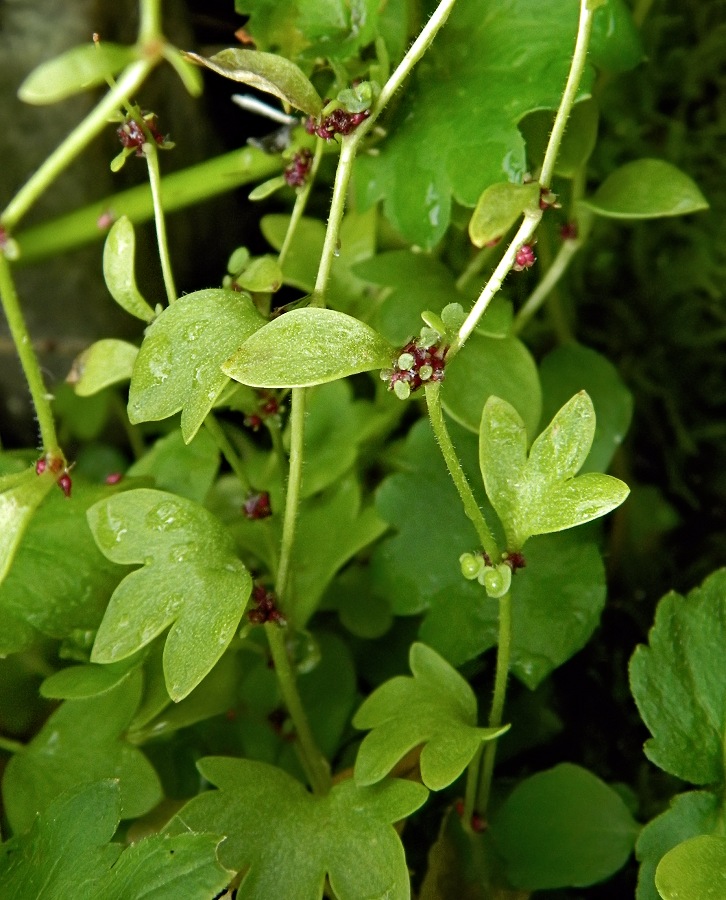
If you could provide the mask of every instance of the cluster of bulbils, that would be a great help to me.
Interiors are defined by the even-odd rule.
[[[391,369],[381,370],[381,378],[388,383],[389,390],[393,391],[399,399],[406,400],[410,394],[429,382],[441,382],[444,377],[446,351],[449,347],[440,344],[440,334],[433,332],[434,339],[430,343],[428,337],[421,337],[410,341],[402,348]],[[422,329],[422,331],[430,331],[430,329]]]
[[[67,498],[70,498],[72,489],[72,480],[70,474],[70,469],[61,457],[51,454],[47,454],[36,461],[35,468],[37,475],[41,475],[48,470],[57,476],[56,482]]]
[[[248,620],[253,624],[263,624],[267,622],[274,622],[281,626],[287,625],[284,617],[277,607],[277,602],[275,594],[260,584],[256,584],[253,588],[251,598],[256,607],[247,613]]]
[[[466,552],[461,555],[459,559],[462,575],[468,580],[476,580],[483,585],[488,595],[495,599],[501,598],[510,590],[512,574],[521,568],[525,567],[526,563],[522,552],[505,552],[500,563],[493,565],[489,557],[484,551],[474,553]]]

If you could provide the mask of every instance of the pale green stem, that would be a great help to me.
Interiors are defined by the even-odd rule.
[[[304,441],[304,422],[306,399],[306,388],[297,388],[292,391],[291,398],[289,471],[287,484],[279,563],[275,587],[275,591],[284,612],[294,620],[294,609],[286,607],[291,561],[296,529],[299,498],[302,479],[303,447]]]
[[[316,794],[323,795],[329,792],[331,785],[331,778],[328,764],[318,749],[307,719],[296,684],[295,674],[288,653],[285,642],[285,629],[276,623],[270,622],[264,625],[276,674],[285,705],[289,713],[294,726],[301,753],[300,758],[311,786]]]
[[[243,489],[250,491],[251,487],[242,463],[232,444],[214,415],[211,411],[207,415],[204,421],[204,425],[207,431],[226,460],[240,483]]]
[[[160,57],[138,60],[127,68],[114,88],[107,93],[89,114],[68,136],[31,177],[10,202],[0,217],[0,223],[9,230],[14,229],[20,220],[64,169],[77,157],[96,135],[108,126],[108,121],[123,104],[126,97],[136,92],[153,68]]]
[[[158,150],[153,136],[144,128],[147,133],[147,145],[144,150],[148,168],[149,180],[152,196],[158,248],[164,283],[169,304],[174,303],[178,297],[174,281],[171,264],[166,229],[164,208],[162,204]]]
[[[574,240],[567,240],[563,243],[552,264],[547,270],[544,276],[530,296],[520,309],[513,324],[512,333],[516,335],[520,333],[532,317],[540,308],[552,290],[565,273],[575,255],[581,247],[583,242],[579,239]]]
[[[161,20],[161,0],[141,0],[140,5],[139,43],[143,44],[149,42],[162,39]]]
[[[0,252],[0,299],[7,322],[29,389],[34,407],[44,452],[54,455],[60,455],[60,450],[51,405],[52,395],[48,393],[44,383],[38,359],[32,345],[25,321],[23,317],[8,260]]]
[[[540,184],[549,188],[555,163],[571,110],[575,100],[586,61],[588,45],[592,28],[593,11],[590,7],[592,0],[581,0],[577,37],[567,81],[547,146],[540,176]],[[452,344],[447,355],[447,360],[453,358],[469,337],[513,266],[519,249],[531,240],[544,213],[538,206],[525,211],[524,218],[513,239],[460,329],[456,339]]]
[[[323,153],[323,142],[318,139],[310,170],[306,182],[297,195],[283,243],[278,256],[278,263],[282,269],[284,262],[293,240],[298,225],[304,213],[309,195],[314,182]]]
[[[461,466],[444,420],[441,404],[439,383],[428,383],[425,389],[425,394],[431,425],[452,479],[459,494],[467,516],[473,524],[483,548],[492,563],[499,562],[500,553],[495,540],[488,527]]]
[[[0,737],[0,750],[12,754],[21,752],[25,749],[25,745],[18,741],[1,736]]]
[[[499,628],[495,680],[492,703],[488,724],[490,728],[498,728],[502,723],[511,653],[512,628],[511,597],[508,593],[499,599]],[[487,742],[484,750],[482,770],[477,793],[476,811],[486,819],[493,775],[497,741],[493,740]]]
[[[472,258],[460,275],[456,282],[456,286],[457,290],[461,291],[465,290],[470,281],[474,279],[483,269],[496,250],[496,246],[487,246],[478,251]]]

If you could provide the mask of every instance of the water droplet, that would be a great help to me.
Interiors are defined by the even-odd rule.
[[[334,258],[335,257],[339,257],[340,255],[341,250],[342,246],[340,239],[339,238],[333,251]]]

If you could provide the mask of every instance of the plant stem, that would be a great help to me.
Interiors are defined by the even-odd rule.
[[[540,308],[552,290],[562,277],[568,268],[572,260],[583,244],[579,238],[572,240],[567,240],[563,243],[551,265],[547,270],[544,276],[517,314],[511,332],[516,335],[520,333],[532,317]]]
[[[213,413],[209,412],[204,421],[205,428],[230,466],[241,485],[245,490],[249,491],[251,487],[242,463],[236,451],[219,423]]]
[[[12,754],[20,752],[25,749],[25,745],[18,741],[6,737],[0,736],[0,750]]]
[[[289,601],[288,592],[290,568],[296,529],[299,497],[302,478],[303,448],[304,440],[304,420],[306,400],[306,388],[297,388],[292,390],[291,401],[289,471],[287,485],[280,553],[280,559],[275,586],[275,590],[284,612],[294,620],[294,610],[284,605]]]
[[[323,153],[323,142],[318,139],[307,181],[297,195],[283,243],[278,255],[278,263],[282,269],[299,222],[303,215],[311,189],[314,183]]]
[[[123,104],[126,97],[138,90],[161,56],[140,60],[127,67],[115,87],[107,93],[82,122],[78,125],[30,178],[11,201],[0,216],[0,223],[10,231],[15,228],[20,220],[64,169],[77,157],[96,135],[108,126],[108,120]]]
[[[508,593],[499,599],[499,628],[495,680],[492,703],[488,725],[492,728],[498,728],[502,723],[511,653],[512,624],[511,611],[511,595]],[[486,819],[495,760],[497,740],[487,742],[483,752],[483,763],[477,791],[476,811]]]
[[[158,248],[164,283],[169,304],[175,303],[177,294],[172,271],[166,229],[164,208],[162,204],[158,155],[158,149],[153,136],[145,129],[148,139],[144,154],[147,162],[154,213]]]
[[[32,345],[25,321],[22,314],[9,263],[2,253],[0,253],[0,300],[17,353],[28,385],[38,422],[43,449],[48,454],[61,455],[51,405],[52,395],[47,392],[43,379],[38,359]]]
[[[307,719],[296,684],[295,674],[287,650],[284,637],[285,631],[276,623],[269,622],[264,625],[276,674],[285,704],[295,728],[301,752],[300,757],[310,784],[316,794],[324,795],[331,789],[330,768],[318,749]]]
[[[452,479],[460,496],[466,514],[474,526],[483,549],[493,564],[500,561],[500,552],[495,540],[488,527],[461,466],[444,420],[441,405],[439,383],[428,383],[425,389],[425,394],[431,425]]]
[[[594,13],[590,8],[590,0],[581,0],[577,37],[570,70],[547,146],[540,176],[540,184],[549,188],[555,163],[570,113],[575,101],[586,60]],[[449,349],[447,359],[452,359],[465,343],[514,264],[518,250],[532,238],[544,212],[537,206],[525,211],[523,220],[513,239],[460,329],[458,336]]]
[[[140,5],[140,19],[138,40],[140,44],[148,43],[162,38],[161,21],[161,0],[141,0]]]

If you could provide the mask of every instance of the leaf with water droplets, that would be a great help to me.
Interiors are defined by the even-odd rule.
[[[212,669],[232,639],[251,593],[251,575],[236,555],[233,540],[220,521],[196,502],[161,491],[139,488],[97,503],[88,510],[88,519],[95,541],[108,560],[123,565],[143,564],[123,579],[113,594],[97,635],[91,658],[92,662],[111,663],[128,657],[171,626],[164,649],[163,662],[167,688],[172,699],[178,701],[188,695]]]
[[[134,365],[129,396],[128,412],[131,423],[165,419],[182,409],[181,426],[185,441],[190,442],[229,379],[220,369],[222,362],[265,322],[248,295],[229,290],[209,289],[186,295],[164,310],[148,329]]]
[[[621,481],[608,475],[590,473],[575,477],[588,455],[595,432],[595,412],[588,393],[581,391],[563,406],[533,444],[527,457],[525,425],[516,410],[507,401],[491,396],[484,407],[480,431],[480,465],[486,491],[505,529],[508,549],[520,550],[529,537],[570,528],[606,514],[624,501],[630,489]]]

